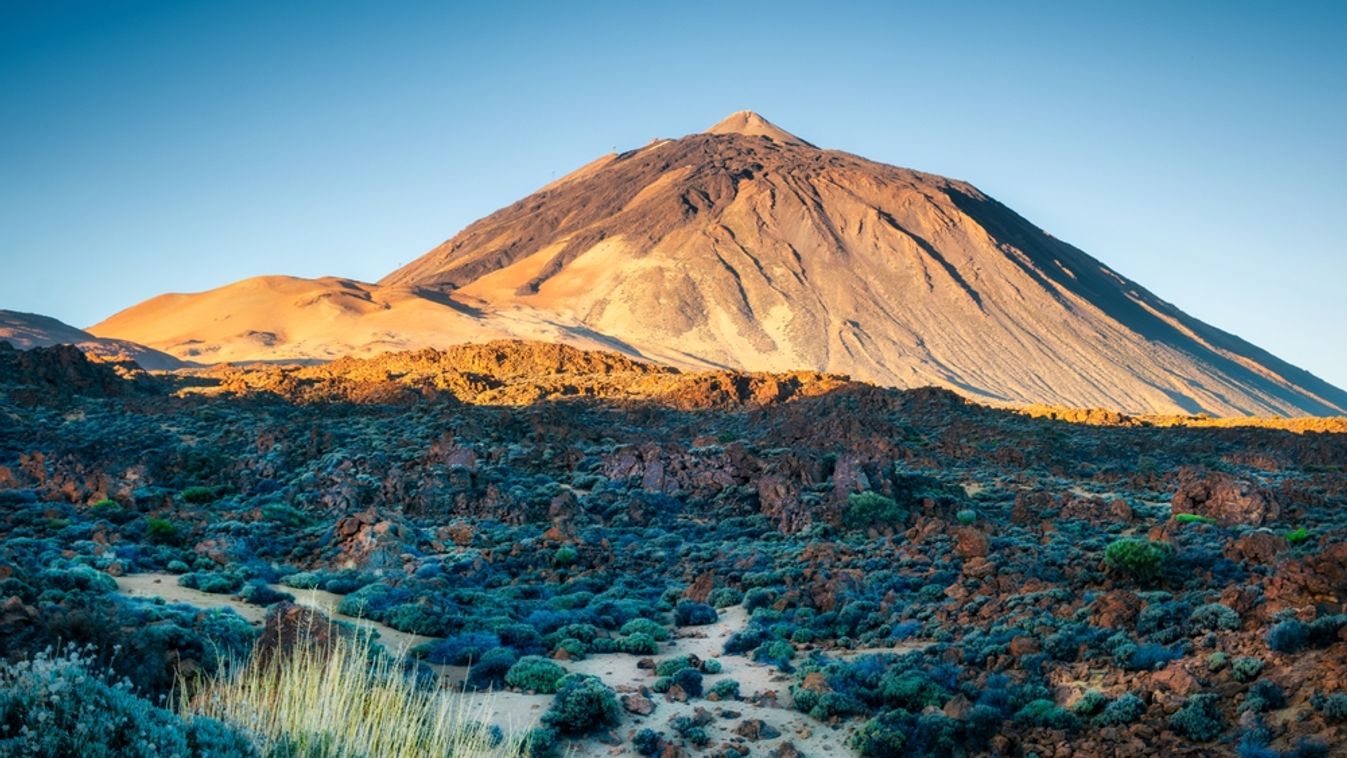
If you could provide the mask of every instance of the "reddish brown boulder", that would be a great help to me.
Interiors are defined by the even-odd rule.
[[[1249,562],[1260,564],[1272,564],[1279,553],[1286,549],[1287,545],[1286,540],[1282,537],[1267,530],[1259,530],[1241,536],[1232,540],[1225,551],[1226,557],[1234,561]]]
[[[955,554],[965,560],[977,557],[986,557],[989,552],[989,542],[986,536],[979,530],[972,527],[961,527],[954,530],[955,544]]]
[[[1190,513],[1208,517],[1227,525],[1241,524],[1258,525],[1279,518],[1281,508],[1274,494],[1257,482],[1237,478],[1225,473],[1184,469],[1180,474],[1180,484],[1171,501],[1173,514]]]
[[[1106,628],[1120,628],[1132,622],[1140,612],[1143,604],[1140,598],[1134,593],[1128,590],[1116,590],[1098,596],[1095,600],[1091,617],[1091,623],[1096,626]]]

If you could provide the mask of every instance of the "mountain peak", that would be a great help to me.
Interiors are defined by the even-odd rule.
[[[766,136],[774,141],[789,144],[812,145],[772,123],[754,111],[742,110],[731,114],[708,129],[706,133],[723,135],[734,134],[746,136]]]

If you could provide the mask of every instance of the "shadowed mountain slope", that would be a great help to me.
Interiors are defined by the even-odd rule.
[[[134,339],[172,353],[212,359],[320,357],[515,337],[606,348],[672,366],[760,371],[819,370],[902,388],[936,384],[984,401],[1112,408],[1129,412],[1314,415],[1347,413],[1346,393],[1242,340],[1194,319],[1077,249],[1057,240],[969,184],[818,148],[750,112],[740,112],[702,133],[604,157],[463,229],[458,235],[373,285],[337,280],[284,280],[287,288],[308,289],[245,302],[228,289],[144,303],[92,328],[98,334]],[[213,296],[193,319],[182,315]]]
[[[151,370],[169,370],[185,367],[185,363],[176,357],[127,340],[101,338],[48,316],[0,309],[0,342],[7,342],[20,351],[57,345],[73,345],[83,352],[100,360],[113,362],[131,360],[143,368]]]

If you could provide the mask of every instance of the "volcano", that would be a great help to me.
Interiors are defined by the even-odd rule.
[[[1347,413],[1347,393],[1229,333],[1192,318],[1089,255],[1050,235],[970,184],[818,147],[751,112],[742,110],[704,132],[607,155],[472,224],[447,241],[374,284],[334,278],[261,277],[198,294],[160,296],[89,328],[96,336],[126,339],[193,361],[315,359],[506,338],[538,339],[609,350],[676,367],[783,371],[811,368],[896,387],[942,386],[980,401],[1108,408],[1137,413],[1209,413],[1219,415],[1333,415]]]

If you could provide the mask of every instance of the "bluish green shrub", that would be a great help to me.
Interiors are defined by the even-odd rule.
[[[634,734],[632,740],[633,748],[640,756],[653,756],[661,753],[665,742],[663,734],[648,728],[643,728]]]
[[[487,651],[501,646],[502,642],[497,635],[483,632],[467,632],[424,644],[416,649],[415,653],[431,664],[465,666],[481,659]]]
[[[1311,707],[1323,716],[1325,720],[1331,723],[1340,723],[1347,722],[1347,693],[1333,693],[1327,694],[1315,693],[1310,700]]]
[[[708,697],[712,696],[718,700],[738,700],[740,697],[740,684],[736,680],[730,679],[722,679],[711,686],[708,692]]]
[[[638,632],[621,638],[617,642],[618,649],[622,652],[634,655],[652,655],[658,653],[659,647],[655,639],[645,632]]]
[[[708,600],[712,606],[718,609],[733,606],[742,602],[744,597],[743,593],[734,588],[728,587],[721,587],[712,591],[709,596]]]
[[[750,613],[760,608],[764,608],[770,606],[776,599],[776,592],[771,589],[763,587],[755,587],[748,590],[744,595],[743,603],[744,609]]]
[[[1101,712],[1110,702],[1109,697],[1098,691],[1092,690],[1085,693],[1076,703],[1071,706],[1071,711],[1081,717],[1089,717],[1094,716]]]
[[[1195,608],[1189,618],[1188,623],[1191,631],[1195,633],[1199,632],[1223,630],[1236,630],[1240,628],[1240,617],[1233,609],[1218,603],[1210,603]]]
[[[713,658],[701,660],[700,669],[703,673],[712,675],[721,673],[723,666],[719,660]]]
[[[505,674],[504,680],[507,685],[544,694],[556,693],[559,681],[567,674],[561,666],[550,659],[539,656],[525,656],[517,661]]]
[[[680,626],[697,626],[713,624],[717,621],[718,615],[714,608],[708,605],[691,601],[681,601],[675,606],[674,613],[675,625]]]
[[[663,641],[670,638],[670,632],[666,627],[650,619],[644,618],[635,618],[622,625],[618,633],[624,635],[631,635],[639,633],[645,634],[657,641]]]
[[[579,735],[618,725],[620,719],[620,708],[614,692],[596,677],[571,673],[562,679],[551,707],[543,716],[543,722],[566,734]]]
[[[1261,673],[1264,666],[1264,662],[1258,658],[1250,657],[1236,657],[1231,664],[1231,675],[1236,681],[1243,682],[1250,682],[1257,678]]]
[[[1219,706],[1219,696],[1209,693],[1201,693],[1189,696],[1182,708],[1170,716],[1168,724],[1175,732],[1197,742],[1208,742],[1220,736],[1227,727]]]
[[[1284,691],[1276,684],[1267,680],[1261,680],[1256,682],[1251,686],[1240,707],[1240,711],[1251,711],[1255,713],[1264,713],[1286,707],[1287,702]]]
[[[256,605],[265,606],[284,601],[293,602],[295,597],[288,593],[281,592],[274,589],[263,580],[253,580],[246,583],[239,592],[240,598],[246,602]]]
[[[657,676],[671,676],[678,671],[684,668],[693,667],[694,663],[693,657],[688,655],[682,655],[667,659],[657,662],[655,672]]]
[[[1146,706],[1143,700],[1135,694],[1128,692],[1109,702],[1099,714],[1093,719],[1093,723],[1099,726],[1119,726],[1134,723],[1145,714]]]
[[[1065,730],[1073,730],[1079,727],[1079,719],[1069,711],[1056,705],[1053,701],[1046,699],[1036,699],[1024,705],[1015,715],[1013,720],[1017,723],[1033,727],[1041,727]]]
[[[239,591],[243,583],[241,578],[234,574],[227,574],[208,572],[192,572],[178,576],[178,582],[181,586],[213,594],[231,594]]]
[[[1302,650],[1308,644],[1310,627],[1305,623],[1297,619],[1289,619],[1277,623],[1270,628],[1267,635],[1267,641],[1270,648],[1277,652],[1289,654],[1296,653]]]
[[[469,668],[466,683],[474,689],[488,689],[499,688],[504,682],[507,674],[517,661],[515,653],[507,648],[495,648],[485,653],[480,660],[475,663]]]
[[[0,662],[0,755],[40,758],[64,758],[71,755],[92,758],[158,758],[169,755],[190,756],[194,758],[251,758],[257,754],[248,738],[215,720],[200,718],[184,719],[135,695],[125,681],[113,684],[95,672],[90,662],[78,652],[57,656],[45,654],[16,662]]]
[[[678,686],[690,697],[701,697],[703,693],[703,676],[700,671],[694,668],[688,667],[675,672],[671,677],[672,683]]]

